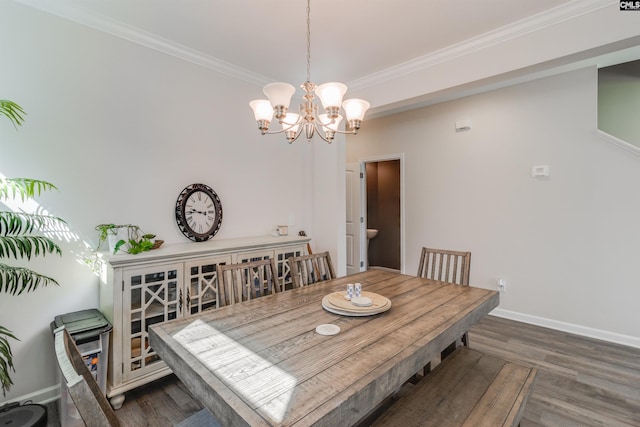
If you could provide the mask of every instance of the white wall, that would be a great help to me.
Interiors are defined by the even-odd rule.
[[[9,400],[56,385],[51,334],[48,328],[55,315],[98,306],[98,280],[81,261],[88,253],[83,245],[96,245],[95,225],[106,222],[137,224],[169,243],[187,241],[175,224],[174,209],[177,196],[186,185],[200,181],[213,187],[223,201],[223,225],[215,239],[269,234],[273,225],[287,223],[291,215],[295,220],[291,233],[304,229],[313,237],[311,200],[312,196],[311,145],[304,143],[288,144],[282,136],[260,136],[247,103],[261,94],[261,89],[166,55],[12,2],[0,1],[0,98],[18,102],[28,112],[25,125],[16,132],[7,120],[0,120],[0,174],[9,177],[30,177],[52,181],[60,190],[37,199],[46,210],[67,220],[72,237],[64,246],[64,257],[36,261],[36,267],[60,281],[60,287],[47,288],[15,298],[0,293],[0,324],[14,331],[21,341],[13,344],[16,369],[12,391],[1,400]]]
[[[640,181],[640,158],[595,136],[596,122],[597,69],[588,68],[367,122],[356,140],[347,138],[347,163],[363,158],[401,152],[405,154],[406,194],[406,272],[416,272],[421,246],[428,246],[472,251],[471,285],[495,289],[497,277],[506,279],[507,291],[501,295],[500,311],[514,317],[630,344],[640,347],[639,314],[636,302],[640,300],[637,271],[640,224],[636,217],[640,209],[637,186]],[[531,168],[535,165],[550,165],[551,175],[547,178],[531,178]],[[454,122],[463,119],[472,120],[472,130],[455,133]]]

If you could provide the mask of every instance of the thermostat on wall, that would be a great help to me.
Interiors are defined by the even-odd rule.
[[[532,176],[535,177],[548,177],[549,175],[549,166],[547,165],[541,165],[539,166],[533,166],[532,169]]]
[[[466,131],[470,130],[471,128],[471,124],[470,120],[460,120],[455,122],[455,128],[457,132]]]

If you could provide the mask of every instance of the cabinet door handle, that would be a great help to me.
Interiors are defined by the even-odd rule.
[[[182,289],[180,289],[179,298],[179,311],[182,312],[183,298],[183,294]]]
[[[191,301],[190,294],[190,289],[187,290],[187,294],[186,305],[187,309],[190,309],[190,299]]]

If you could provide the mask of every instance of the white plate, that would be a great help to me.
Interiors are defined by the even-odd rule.
[[[340,327],[336,325],[330,324],[321,324],[316,327],[316,332],[321,335],[334,335],[339,333],[340,331]]]
[[[373,302],[371,298],[370,298],[362,296],[358,297],[355,297],[351,298],[351,303],[356,306],[362,307],[366,307],[371,306]]]
[[[335,314],[346,316],[354,316],[358,317],[363,316],[371,316],[388,311],[391,307],[391,301],[385,298],[387,302],[383,305],[385,306],[368,308],[364,307],[359,307],[353,306],[354,310],[348,310],[337,307],[332,304],[329,300],[329,296],[325,296],[322,301],[322,306],[325,310]]]

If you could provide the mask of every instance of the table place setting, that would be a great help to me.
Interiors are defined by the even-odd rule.
[[[362,287],[360,283],[356,283],[354,287],[353,283],[347,285],[347,290],[334,292],[325,296],[322,300],[322,305],[324,309],[332,313],[347,316],[369,316],[385,312],[391,308],[391,302],[388,298],[372,292],[362,291]]]

